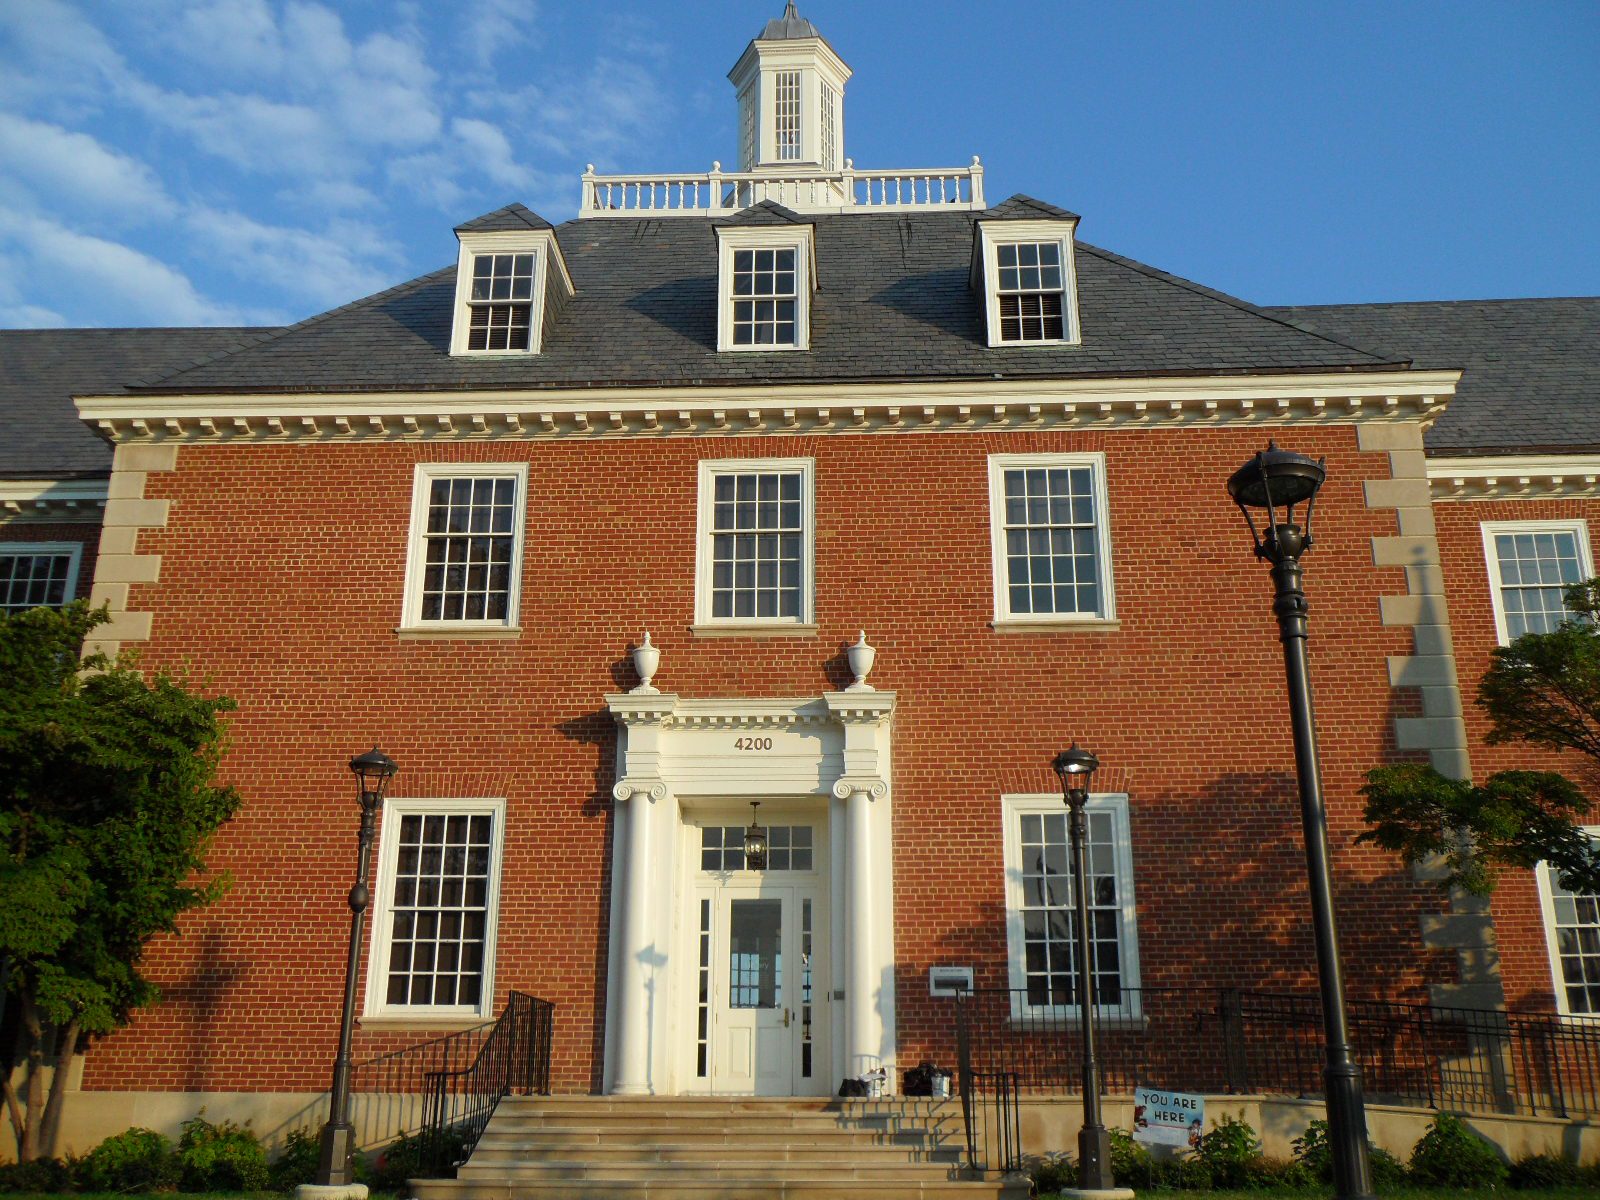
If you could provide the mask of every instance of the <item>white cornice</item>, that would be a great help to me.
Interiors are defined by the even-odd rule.
[[[1120,379],[999,379],[978,381],[711,386],[434,392],[163,395],[89,395],[74,397],[81,419],[115,442],[251,442],[443,439],[902,432],[967,430],[1317,424],[1401,419],[1428,425],[1445,409],[1460,376],[1458,371],[1385,371],[1377,372]]]
[[[1436,500],[1478,500],[1579,498],[1600,495],[1600,455],[1591,454],[1470,457],[1430,457],[1427,461],[1427,472],[1432,498]]]
[[[17,521],[79,522],[97,523],[101,520],[107,497],[108,479],[98,478],[77,480],[0,480],[0,522]]]

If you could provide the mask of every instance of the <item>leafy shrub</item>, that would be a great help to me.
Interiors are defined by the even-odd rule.
[[[1118,1187],[1147,1188],[1152,1184],[1153,1167],[1152,1156],[1147,1148],[1133,1139],[1130,1133],[1121,1129],[1113,1129],[1109,1131],[1110,1151],[1110,1165],[1114,1182]]]
[[[51,1158],[46,1158],[24,1163],[0,1164],[0,1193],[62,1193],[74,1190],[77,1182],[73,1163]]]
[[[1041,1156],[1029,1165],[1028,1173],[1033,1185],[1034,1195],[1046,1195],[1077,1187],[1078,1176],[1076,1163],[1069,1154],[1058,1152]]]
[[[1311,1182],[1330,1183],[1334,1176],[1328,1124],[1326,1120],[1314,1120],[1308,1126],[1304,1134],[1292,1141],[1296,1160],[1304,1168]],[[1374,1188],[1392,1188],[1408,1182],[1408,1173],[1404,1164],[1387,1150],[1369,1145],[1368,1150],[1369,1167]]]
[[[1297,1160],[1258,1155],[1248,1164],[1241,1187],[1247,1190],[1274,1191],[1295,1190],[1308,1188],[1317,1182],[1308,1170]]]
[[[1512,1187],[1520,1189],[1554,1188],[1579,1186],[1583,1181],[1584,1171],[1577,1163],[1560,1155],[1534,1154],[1519,1159],[1509,1168],[1509,1181]]]
[[[1379,1147],[1369,1146],[1369,1166],[1372,1182],[1375,1189],[1387,1190],[1406,1184],[1410,1178],[1406,1165],[1390,1152]]]
[[[1409,1165],[1411,1177],[1415,1182],[1450,1187],[1491,1188],[1507,1181],[1508,1167],[1492,1146],[1472,1133],[1460,1119],[1450,1114],[1441,1113],[1413,1149]]]
[[[444,1131],[440,1157],[443,1166],[436,1171],[429,1165],[428,1144],[425,1133],[414,1136],[402,1135],[382,1150],[367,1179],[374,1191],[403,1192],[407,1179],[424,1177],[454,1177],[454,1164],[465,1158],[467,1139],[463,1130],[452,1127]],[[358,1167],[357,1178],[362,1180],[362,1171]]]
[[[1235,1189],[1245,1185],[1251,1164],[1260,1157],[1261,1143],[1254,1129],[1244,1120],[1225,1115],[1212,1129],[1201,1137],[1197,1157],[1208,1167],[1215,1187]]]
[[[217,1124],[206,1120],[203,1112],[183,1124],[177,1154],[182,1189],[189,1192],[245,1191],[263,1190],[268,1184],[270,1174],[264,1150],[255,1134],[247,1127],[228,1121]]]
[[[1151,1182],[1154,1186],[1189,1191],[1208,1191],[1215,1185],[1211,1165],[1197,1156],[1158,1159],[1151,1155]]]
[[[96,1146],[83,1160],[82,1186],[84,1190],[105,1192],[166,1191],[174,1189],[178,1182],[180,1170],[176,1155],[167,1139],[157,1132],[141,1128],[132,1128],[123,1133],[109,1137]]]
[[[290,1192],[301,1184],[314,1182],[320,1162],[320,1140],[318,1135],[305,1129],[294,1129],[287,1134],[283,1149],[269,1167],[269,1186],[273,1191]]]

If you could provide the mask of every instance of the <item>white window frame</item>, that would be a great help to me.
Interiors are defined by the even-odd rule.
[[[988,457],[994,627],[998,628],[1055,628],[1111,625],[1116,621],[1104,453],[993,454]],[[1008,573],[1006,552],[1004,475],[1007,470],[1081,468],[1091,468],[1096,504],[1096,552],[1100,569],[1100,611],[1096,613],[1012,614],[1009,609]]]
[[[695,616],[695,631],[740,630],[811,630],[814,619],[814,550],[815,546],[814,459],[808,458],[745,458],[701,460],[698,465]],[[798,617],[716,617],[712,615],[714,484],[718,474],[797,471],[801,478],[802,549],[801,554],[800,610]]]
[[[1074,247],[1075,223],[1061,220],[1007,220],[978,222],[988,340],[989,347],[1020,349],[1081,344],[1077,295]],[[1055,242],[1061,249],[1063,338],[1007,342],[1000,337],[999,270],[996,253],[998,246]]]
[[[500,358],[519,358],[541,352],[546,298],[549,290],[551,263],[555,262],[561,280],[569,295],[574,289],[550,231],[526,230],[459,234],[460,240],[450,352],[452,356]],[[530,254],[534,256],[530,317],[529,346],[525,349],[469,349],[473,263],[477,255]]]
[[[811,226],[765,226],[741,228],[719,227],[718,352],[749,352],[772,353],[810,349],[810,304],[815,278],[814,245]],[[785,250],[795,251],[796,292],[795,297],[795,342],[790,344],[734,345],[733,296],[734,250]]]
[[[501,868],[505,838],[505,798],[388,798],[384,800],[380,834],[372,937],[369,954],[364,1009],[364,1018],[487,1018],[493,1014]],[[392,1004],[387,1001],[389,963],[393,937],[393,901],[401,819],[406,815],[490,815],[493,822],[486,908],[484,953],[479,1002],[474,1005],[424,1005]]]
[[[1500,565],[1494,542],[1497,535],[1505,534],[1566,532],[1574,535],[1582,579],[1588,579],[1594,576],[1593,563],[1586,519],[1567,519],[1481,522],[1481,530],[1488,581],[1498,643],[1503,646],[1510,644],[1506,620]]]
[[[83,549],[82,542],[0,542],[0,557],[47,556],[51,557],[68,556],[68,564],[63,595],[63,605],[71,603],[76,596]],[[0,612],[25,611],[0,608]]]
[[[1021,858],[1020,817],[1026,814],[1070,815],[1060,793],[1003,794],[1002,807],[1008,978],[1013,997],[1012,1016],[1016,1019],[1044,1016],[1081,1020],[1079,1005],[1028,1005]],[[1143,1019],[1129,803],[1127,793],[1091,793],[1085,812],[1110,812],[1113,821],[1121,926],[1119,949],[1120,982],[1127,995],[1122,1006],[1095,1004],[1096,1018]]]
[[[407,547],[407,558],[400,631],[513,631],[519,629],[522,561],[528,515],[528,464],[507,462],[460,463],[453,462],[416,463]],[[516,486],[515,515],[507,613],[504,619],[423,620],[422,611],[427,517],[431,484],[436,478],[464,478],[514,477]]]
[[[1570,1009],[1555,935],[1556,929],[1553,894],[1548,877],[1548,865],[1541,861],[1534,870],[1552,982],[1558,1013],[1576,1022],[1600,1024],[1600,1013],[1573,1013]],[[1600,841],[1600,825],[1582,827],[1583,832],[1596,841]]]

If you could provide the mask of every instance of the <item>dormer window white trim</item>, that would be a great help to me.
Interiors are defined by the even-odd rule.
[[[988,346],[999,347],[1078,344],[1081,339],[1078,316],[1074,253],[1074,222],[1058,220],[1005,220],[978,222],[979,252],[975,268],[981,268],[981,279],[975,279],[983,288]]]
[[[451,343],[451,355],[513,357],[541,352],[551,280],[551,264],[555,263],[556,283],[569,295],[575,291],[553,236],[548,229],[461,233]]]
[[[809,323],[811,296],[816,284],[813,227],[809,225],[788,226],[762,225],[717,229],[719,248],[718,351],[776,351],[809,349]]]

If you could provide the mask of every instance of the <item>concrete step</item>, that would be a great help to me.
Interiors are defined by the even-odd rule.
[[[486,1182],[471,1180],[415,1180],[408,1187],[413,1200],[1027,1200],[1030,1186],[1026,1176],[1001,1180],[969,1181],[933,1180],[859,1180],[844,1182],[805,1180],[670,1180],[585,1182],[565,1180]]]
[[[645,1142],[552,1140],[548,1141],[480,1144],[472,1154],[472,1165],[504,1164],[508,1165],[549,1160],[626,1161],[775,1161],[798,1162],[863,1161],[938,1162],[959,1161],[964,1153],[964,1146],[932,1146],[881,1144],[829,1144],[773,1142],[759,1145],[731,1144],[712,1141]]]
[[[543,1200],[547,1197],[606,1200],[828,1200],[846,1196],[872,1200],[918,1200],[939,1196],[994,1200],[1025,1200],[1027,1181],[970,1179],[964,1166],[965,1136],[958,1106],[942,1101],[841,1101],[831,1098],[772,1099],[743,1097],[514,1097],[501,1102],[472,1155],[452,1181],[413,1181],[417,1200]]]

